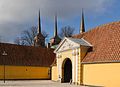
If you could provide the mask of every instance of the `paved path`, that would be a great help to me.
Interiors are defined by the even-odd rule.
[[[84,86],[77,85],[73,85],[72,83],[72,85],[68,83],[63,83],[55,82],[48,80],[23,80],[19,81],[6,81],[5,83],[2,81],[0,81],[0,87],[82,87]]]

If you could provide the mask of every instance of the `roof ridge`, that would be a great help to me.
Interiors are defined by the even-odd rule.
[[[81,35],[85,34],[89,32],[97,29],[103,27],[116,23],[119,23],[120,21],[113,21],[115,22],[111,22],[104,24],[102,24],[92,28],[91,29],[90,27],[88,31],[81,34],[76,34],[72,36],[74,39],[74,36]],[[81,38],[82,38],[82,37],[81,36]]]
[[[115,22],[111,22],[99,25],[95,27],[91,28],[86,32],[84,33],[86,33],[92,30],[96,30],[98,28],[110,25],[114,23],[119,23],[120,21],[113,21]]]

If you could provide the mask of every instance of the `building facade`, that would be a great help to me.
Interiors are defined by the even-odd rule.
[[[39,14],[38,34],[35,38],[35,41],[34,46],[24,46],[16,45],[12,44],[0,43],[0,79],[50,79],[52,76],[52,80],[62,82],[71,82],[74,84],[103,87],[120,87],[120,74],[119,76],[120,70],[120,21],[102,25],[90,30],[86,32],[85,31],[84,19],[84,15],[82,12],[82,16],[80,28],[80,34],[72,36],[73,37],[66,37],[61,41],[57,33],[57,16],[55,16],[55,21],[54,36],[50,41],[51,48],[47,48],[45,46],[45,39],[41,32],[40,15],[40,11]],[[52,48],[56,49],[55,50],[51,49]]]
[[[57,81],[64,82],[68,82],[72,81],[72,83],[76,84],[92,86],[113,87],[119,87],[120,85],[119,81],[120,79],[120,74],[119,76],[120,70],[120,43],[120,22],[118,21],[119,22],[115,22],[107,24],[102,25],[90,30],[87,32],[80,32],[80,34],[72,36],[71,38],[64,38],[60,43],[54,52],[56,53],[56,63],[55,61],[52,67],[52,80]]]
[[[42,34],[41,29],[41,23],[40,12],[39,10],[38,25],[37,34],[34,39],[34,42],[33,46],[24,46],[12,44],[4,43],[0,43],[0,79],[50,79],[51,77],[51,66],[53,63],[55,59],[55,53],[53,52],[54,50],[55,48],[53,47],[54,49],[52,49],[52,46],[57,45],[58,45],[61,40],[58,35],[57,32],[57,16],[55,16],[55,23],[54,36],[51,40],[50,45],[51,43],[51,47],[48,46],[47,48],[45,45],[45,38]],[[19,73],[16,73],[17,72]]]
[[[50,48],[39,47],[29,46],[24,46],[12,44],[2,43],[0,43],[0,78],[1,80],[6,79],[19,79],[17,80],[22,79],[49,79],[51,78],[50,67],[53,62],[55,58],[55,54],[53,52],[54,50]]]

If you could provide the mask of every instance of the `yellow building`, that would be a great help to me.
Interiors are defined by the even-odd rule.
[[[115,87],[120,87],[120,74],[119,76],[120,70],[120,22],[115,22],[107,24],[102,25],[88,31],[89,32],[84,32],[84,20],[82,15],[81,29],[81,33],[70,38],[65,37],[60,43],[54,52],[56,53],[56,62],[54,62],[52,69],[52,80],[57,81],[64,82],[68,82],[72,81],[74,84],[78,84],[92,86],[96,86]]]
[[[61,39],[58,37],[57,32],[57,19],[55,16],[55,33],[53,38],[51,38],[50,44],[52,48],[56,48],[55,50],[48,48],[45,47],[45,39],[41,33],[40,16],[40,12],[39,15],[38,35],[35,37],[34,46],[23,46],[10,44],[0,43],[0,79],[50,79],[50,78],[55,81],[66,82],[71,82],[74,84],[86,85],[91,86],[95,86],[102,87],[100,86],[109,87],[120,87],[120,74],[119,76],[120,70],[120,21],[102,25],[90,30],[87,32],[85,32],[84,20],[84,16],[82,13],[82,18],[81,25],[80,34],[72,36],[73,37],[66,37],[60,42]]]
[[[50,79],[50,66],[53,62],[55,57],[55,54],[54,54],[52,49],[48,48],[37,47],[29,46],[24,46],[16,45],[12,44],[0,43],[0,79]]]
[[[12,44],[2,43],[0,43],[0,79],[50,79],[51,77],[51,67],[50,67],[53,62],[55,58],[55,54],[52,52],[55,51],[48,46],[47,48],[45,45],[45,37],[42,35],[41,30],[41,23],[40,16],[40,12],[39,10],[38,25],[37,34],[34,39],[34,46],[24,46]]]

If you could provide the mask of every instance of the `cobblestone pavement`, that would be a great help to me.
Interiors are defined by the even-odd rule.
[[[15,81],[6,81],[5,83],[2,81],[0,81],[0,87],[82,87],[84,86],[70,84],[68,83],[64,83],[54,82],[50,80],[25,80],[17,81],[19,80]]]

